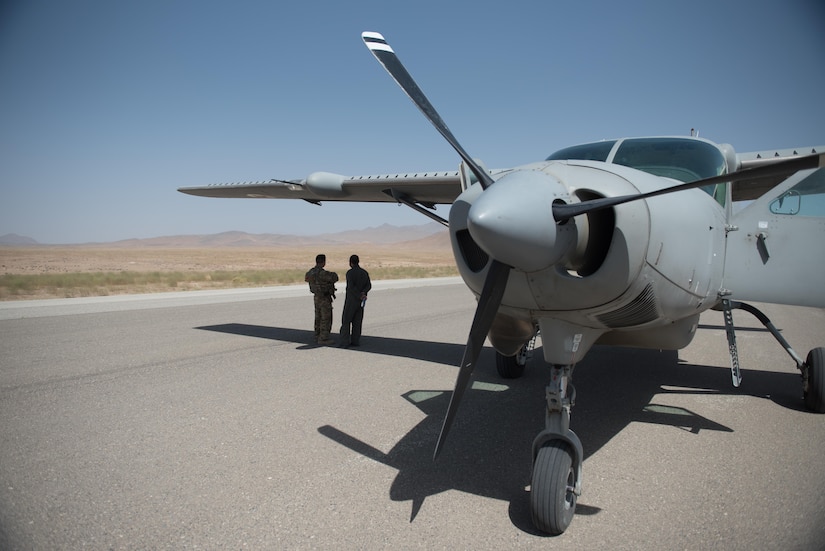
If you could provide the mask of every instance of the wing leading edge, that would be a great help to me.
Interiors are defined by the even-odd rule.
[[[181,187],[178,191],[195,196],[229,198],[301,199],[315,203],[327,201],[376,202],[398,202],[398,197],[404,197],[423,205],[451,204],[462,191],[459,172],[449,172],[406,173],[365,176],[347,176],[323,172],[316,172],[302,180],[273,180],[266,182],[255,182],[213,185],[194,187]]]

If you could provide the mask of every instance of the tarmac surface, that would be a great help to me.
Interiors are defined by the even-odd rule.
[[[493,350],[486,346],[441,457],[434,464],[432,453],[454,383],[475,304],[472,294],[453,278],[423,282],[377,282],[367,303],[361,348],[344,349],[313,346],[313,301],[304,287],[1,304],[0,309],[0,549],[366,549],[823,549],[825,542],[825,418],[803,410],[800,375],[790,357],[749,313],[734,311],[744,383],[733,389],[722,315],[705,313],[693,344],[680,352],[597,347],[575,369],[577,402],[571,422],[585,449],[583,492],[572,524],[565,534],[551,538],[534,531],[529,514],[530,445],[543,426],[544,388],[549,372],[543,365],[540,342],[523,378],[505,381],[496,377]],[[812,347],[825,346],[825,310],[759,304],[803,359]],[[342,294],[334,306],[339,320]]]

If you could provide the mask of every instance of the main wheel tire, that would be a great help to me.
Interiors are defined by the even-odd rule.
[[[817,413],[825,413],[825,348],[819,347],[810,351],[805,364],[807,368],[807,384],[804,390],[804,404],[810,410]]]
[[[561,440],[551,440],[539,449],[533,469],[530,499],[532,521],[538,530],[553,535],[558,535],[564,532],[572,521],[576,505],[577,497],[574,491],[576,473],[573,468],[573,458],[569,446]]]
[[[524,347],[515,356],[504,356],[497,352],[496,353],[496,366],[499,376],[505,379],[514,379],[522,376],[526,367],[527,359],[524,353]]]

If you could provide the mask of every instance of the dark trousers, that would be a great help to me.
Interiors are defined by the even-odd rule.
[[[340,332],[340,342],[347,344],[358,345],[361,337],[362,326],[364,311],[359,302],[353,304],[345,303],[342,315],[342,324]]]

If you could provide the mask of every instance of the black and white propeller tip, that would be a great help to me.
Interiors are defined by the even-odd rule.
[[[362,39],[367,47],[372,51],[378,50],[392,52],[394,53],[391,47],[386,41],[383,35],[377,32],[366,31],[361,34]]]

